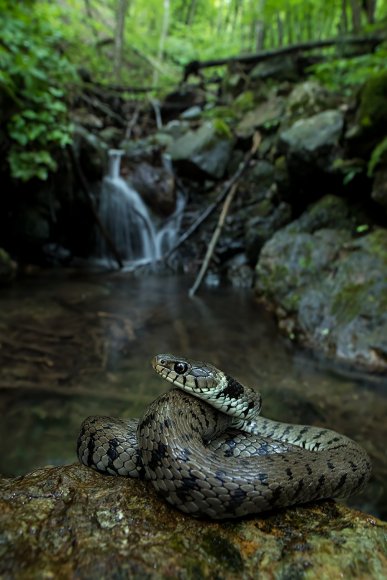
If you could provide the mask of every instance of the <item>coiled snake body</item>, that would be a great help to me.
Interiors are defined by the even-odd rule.
[[[99,471],[111,474],[150,479],[157,491],[170,503],[184,512],[197,516],[206,516],[216,519],[238,517],[267,510],[329,497],[346,497],[361,490],[368,480],[371,470],[370,460],[366,452],[352,440],[331,430],[316,427],[281,423],[260,416],[261,399],[254,390],[244,386],[211,365],[169,355],[158,355],[151,361],[157,373],[177,387],[162,395],[151,404],[142,419],[123,420],[106,417],[90,417],[83,422],[78,441],[78,455],[81,462]]]

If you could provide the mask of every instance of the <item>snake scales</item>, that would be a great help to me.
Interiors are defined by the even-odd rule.
[[[329,497],[346,497],[362,489],[368,480],[371,470],[370,460],[365,451],[352,440],[331,430],[317,427],[281,423],[259,416],[261,402],[259,394],[209,364],[168,355],[158,355],[151,362],[157,373],[177,387],[162,395],[151,404],[142,419],[122,420],[109,417],[89,417],[83,422],[78,441],[78,455],[81,463],[105,473],[150,479],[157,491],[170,503],[184,512],[197,516],[206,516],[216,519],[238,517],[267,510]]]

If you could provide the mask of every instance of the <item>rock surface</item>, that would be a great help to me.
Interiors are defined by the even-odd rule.
[[[256,270],[257,276],[256,289],[259,297],[274,309],[282,327],[292,339],[296,337],[303,342],[319,348],[327,354],[350,363],[365,366],[370,370],[383,371],[387,369],[387,230],[379,228],[361,237],[356,236],[356,231],[368,228],[366,224],[356,226],[357,219],[346,202],[333,196],[327,196],[312,206],[298,219],[276,233],[262,249]]]
[[[170,146],[168,151],[174,164],[178,167],[183,168],[189,173],[193,175],[210,177],[218,179],[224,175],[228,164],[233,146],[233,139],[231,133],[226,124],[208,121],[195,131],[189,131]]]
[[[231,578],[318,578],[322,580],[348,576],[354,577],[382,578],[387,565],[386,523],[331,501],[281,511],[242,521],[218,523],[193,519],[172,509],[157,497],[148,484],[139,481],[100,475],[83,466],[71,465],[63,467],[46,467],[16,479],[0,480],[0,573],[2,579],[25,578]]]
[[[325,181],[328,176],[335,174],[335,162],[339,157],[339,146],[344,124],[344,116],[339,110],[327,110],[305,119],[299,119],[287,130],[280,132],[279,139],[280,147],[286,155],[287,167],[295,182],[307,183],[310,190],[311,183],[318,190],[320,180]]]

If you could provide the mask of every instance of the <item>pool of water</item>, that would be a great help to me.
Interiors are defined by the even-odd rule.
[[[261,391],[263,398],[263,414],[283,421],[316,424],[329,427],[353,437],[368,450],[374,462],[374,475],[366,491],[347,503],[382,517],[387,517],[385,483],[387,474],[386,435],[387,388],[383,378],[357,374],[299,350],[279,335],[271,318],[255,301],[252,292],[227,288],[203,288],[197,298],[189,299],[188,292],[191,280],[174,275],[150,273],[139,276],[132,274],[80,274],[74,272],[51,274],[27,279],[0,290],[0,414],[0,438],[3,443],[0,458],[0,473],[7,476],[18,475],[44,465],[59,465],[76,461],[75,445],[80,423],[90,413],[126,417],[138,417],[157,395],[169,388],[167,383],[154,374],[149,362],[154,354],[168,352],[211,362],[245,383]]]

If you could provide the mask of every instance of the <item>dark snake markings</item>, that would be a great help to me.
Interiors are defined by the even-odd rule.
[[[317,427],[280,423],[260,416],[261,398],[253,389],[244,386],[210,364],[162,354],[155,357],[152,364],[157,373],[177,387],[157,398],[150,406],[142,419],[125,420],[108,417],[89,417],[83,422],[78,441],[78,456],[82,463],[104,473],[149,479],[157,490],[168,502],[186,513],[218,519],[238,517],[267,510],[329,497],[346,497],[361,490],[370,478],[371,466],[367,453],[354,441],[333,431]]]

